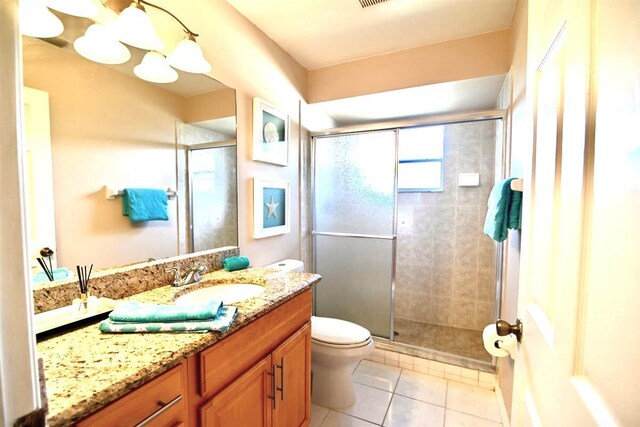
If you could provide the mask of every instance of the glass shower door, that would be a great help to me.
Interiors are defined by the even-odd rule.
[[[315,271],[322,276],[322,281],[315,289],[315,315],[344,319],[361,325],[370,330],[373,335],[390,339],[392,332],[392,292],[395,268],[396,155],[396,132],[392,130],[315,138],[314,189],[314,223]]]

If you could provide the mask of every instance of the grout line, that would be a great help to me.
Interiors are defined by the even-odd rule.
[[[448,410],[459,413],[477,418],[499,424],[502,426],[504,426],[503,425],[502,421],[496,421],[492,419],[477,415],[461,411],[449,408],[446,408],[446,410]]]

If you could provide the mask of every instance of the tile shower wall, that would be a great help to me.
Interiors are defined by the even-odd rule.
[[[496,244],[482,233],[487,200],[494,181],[494,173],[496,120],[446,125],[444,135],[444,188],[442,192],[419,193],[400,193],[398,199],[398,233],[395,318],[433,324],[479,330],[494,320],[495,288],[495,266]],[[476,173],[480,173],[480,187],[457,187],[458,173]]]

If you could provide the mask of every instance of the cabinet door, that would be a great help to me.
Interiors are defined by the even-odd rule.
[[[274,365],[274,381],[276,381],[276,402],[274,414],[274,427],[295,427],[306,426],[310,421],[311,357],[311,328],[309,322],[272,353],[272,361]]]
[[[207,427],[221,427],[225,426],[232,427],[246,426],[257,427],[271,427],[271,406],[274,402],[267,396],[272,396],[270,371],[271,367],[271,356],[267,356],[238,378],[207,402],[200,407],[200,425]]]

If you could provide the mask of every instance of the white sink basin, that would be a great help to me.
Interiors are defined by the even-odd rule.
[[[226,306],[234,303],[252,298],[261,294],[266,290],[263,286],[252,284],[240,283],[242,284],[229,284],[215,285],[208,287],[198,289],[189,292],[175,300],[175,305],[186,305],[201,304],[209,300],[217,300],[222,301]]]

